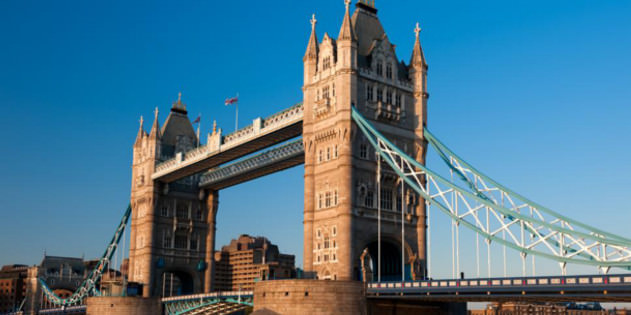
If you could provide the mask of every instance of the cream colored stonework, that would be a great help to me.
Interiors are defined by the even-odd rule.
[[[304,59],[304,109],[303,138],[305,150],[304,241],[304,266],[307,271],[316,271],[318,278],[347,280],[359,278],[359,258],[363,250],[377,239],[377,222],[376,161],[375,153],[351,120],[351,105],[355,107],[398,146],[424,163],[426,144],[422,132],[426,116],[426,66],[418,39],[410,66],[399,63],[393,45],[388,41],[373,7],[358,4],[351,18],[348,7],[342,22],[341,37],[335,40],[327,34],[318,43],[314,23]],[[403,194],[408,212],[405,216],[405,262],[413,266],[413,276],[418,279],[425,274],[425,202],[409,189],[405,189]],[[382,241],[401,248],[401,214],[398,210],[382,209]],[[391,191],[391,208],[395,207],[400,196],[400,184],[393,172],[384,166],[381,188]],[[372,205],[365,204],[371,195]]]

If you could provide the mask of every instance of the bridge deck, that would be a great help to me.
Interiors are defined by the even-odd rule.
[[[240,158],[252,153],[302,135],[302,126],[303,108],[301,103],[288,109],[264,119],[256,119],[254,123],[220,139],[220,143],[213,145],[208,144],[192,150],[179,154],[174,158],[163,162],[157,165],[155,173],[152,175],[152,179],[168,183],[200,172]]]
[[[631,275],[596,275],[592,276],[563,276],[502,278],[482,279],[417,281],[370,283],[367,289],[367,295],[371,298],[377,298],[390,299],[394,297],[404,299],[447,301],[497,301],[518,300],[541,301],[604,301],[631,302]]]

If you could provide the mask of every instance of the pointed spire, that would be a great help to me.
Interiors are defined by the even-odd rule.
[[[147,135],[146,134],[144,130],[144,120],[142,114],[140,117],[139,124],[139,128],[136,140],[136,143],[140,142],[143,137]]]
[[[349,7],[351,2],[351,0],[346,0],[344,1],[345,5],[345,9],[346,9],[342,24],[338,38],[338,40],[355,40],[356,38],[354,33],[352,27],[349,11]]]
[[[311,59],[313,60],[317,60],[318,52],[318,42],[315,27],[316,29],[316,25],[317,21],[315,17],[314,13],[310,21],[312,28],[306,52],[303,60]]]
[[[154,116],[154,120],[149,136],[153,138],[159,138],[160,136],[159,123],[158,118],[159,114],[159,110],[158,107],[156,107],[154,112],[155,118]]]
[[[411,56],[410,66],[415,67],[427,67],[427,66],[422,48],[420,42],[420,33],[422,29],[419,27],[419,23],[417,22],[414,30],[415,34],[415,41],[413,49],[412,58]]]

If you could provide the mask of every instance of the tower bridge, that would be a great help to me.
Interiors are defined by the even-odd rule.
[[[373,1],[359,0],[353,12],[347,0],[338,36],[334,38],[327,33],[318,40],[314,15],[303,61],[304,70],[303,101],[272,116],[254,119],[251,124],[225,136],[216,125],[203,142],[195,133],[181,97],[174,104],[161,128],[158,109],[148,134],[141,122],[134,146],[130,208],[121,224],[123,229],[131,217],[129,281],[142,284],[142,297],[160,297],[167,275],[178,278],[180,297],[161,297],[167,312],[180,313],[203,307],[210,309],[242,309],[238,304],[251,303],[274,307],[273,302],[291,296],[294,305],[309,305],[310,288],[339,286],[340,302],[359,294],[367,301],[383,299],[413,301],[493,301],[505,298],[531,297],[541,300],[559,300],[565,291],[583,299],[628,301],[631,293],[630,275],[593,276],[573,277],[565,275],[566,264],[588,265],[607,273],[612,267],[627,272],[631,267],[631,240],[571,219],[529,200],[495,181],[458,156],[427,129],[427,65],[420,40],[420,29],[417,23],[411,59],[408,63],[402,62],[379,20]],[[296,282],[283,287],[283,282],[263,281],[258,288],[269,288],[271,294],[252,292],[242,294],[213,292],[216,217],[220,190],[301,164],[304,168],[304,240],[303,267],[317,278],[336,281]],[[446,215],[459,227],[467,228],[481,237],[486,245],[489,271],[486,278],[432,280],[428,233],[430,208]],[[491,242],[514,250],[521,255],[524,268],[523,278],[490,279]],[[525,278],[525,260],[527,256],[537,256],[558,262],[562,268],[560,276],[549,278]],[[90,295],[98,295],[95,285],[99,278],[99,268],[70,300],[56,298],[50,292],[46,297],[59,305],[69,305]],[[424,165],[429,144],[454,176],[451,180]],[[120,238],[121,226],[99,264],[101,269],[109,262]],[[367,304],[356,304],[359,310]]]

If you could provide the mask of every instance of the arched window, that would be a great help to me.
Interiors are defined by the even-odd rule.
[[[382,61],[378,61],[376,67],[376,69],[377,75],[382,76],[383,76],[383,65]]]
[[[392,79],[393,71],[392,64],[388,63],[386,67],[386,76],[388,79]]]

